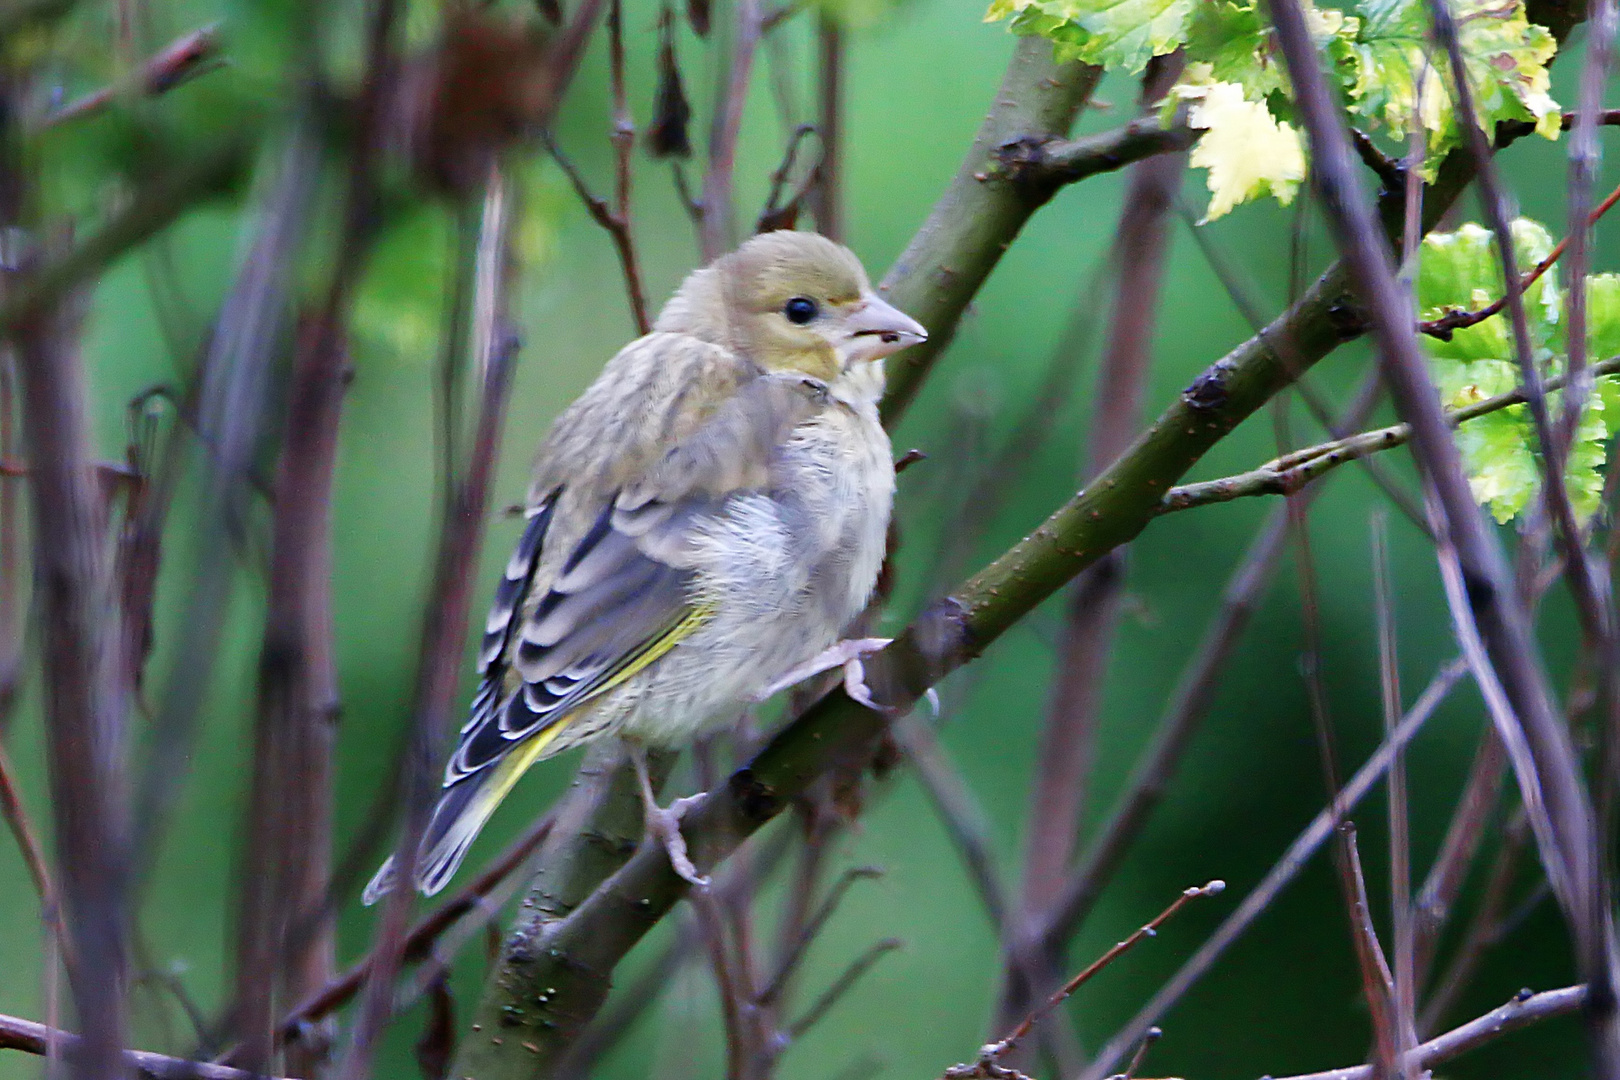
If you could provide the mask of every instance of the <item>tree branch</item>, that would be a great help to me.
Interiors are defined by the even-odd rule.
[[[1420,1045],[1408,1055],[1407,1068],[1414,1074],[1455,1058],[1503,1035],[1546,1019],[1574,1012],[1585,1004],[1586,987],[1578,985],[1536,994],[1523,991],[1508,1003],[1472,1021]],[[1345,1068],[1284,1078],[1280,1080],[1374,1080],[1376,1066],[1364,1064]]]
[[[123,1059],[143,1080],[274,1080],[262,1074],[221,1065],[142,1051],[123,1051]],[[80,1036],[52,1030],[44,1024],[15,1017],[0,1015],[0,1049],[11,1049],[42,1056],[63,1050],[73,1050],[81,1043]]]
[[[1177,486],[1167,493],[1163,501],[1163,512],[1169,513],[1245,497],[1292,494],[1341,465],[1408,443],[1413,432],[1410,424],[1402,423],[1300,449],[1248,472],[1213,480]],[[1445,421],[1453,427],[1511,406],[1522,405],[1528,400],[1522,388],[1444,412]],[[1593,366],[1588,371],[1594,377],[1620,374],[1620,355]],[[1561,389],[1568,381],[1563,374],[1545,379],[1545,390]]]

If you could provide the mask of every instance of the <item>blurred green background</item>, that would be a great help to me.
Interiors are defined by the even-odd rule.
[[[360,306],[336,491],[336,620],[342,695],[338,837],[351,839],[378,793],[405,726],[436,515],[432,392],[447,218],[420,210],[385,236]],[[1093,1049],[1130,1015],[1260,877],[1325,799],[1299,666],[1298,578],[1283,565],[1162,808],[1074,944],[1072,960],[1084,963],[1153,915],[1182,888],[1221,876],[1229,891],[1200,903],[1081,992],[1069,1007]],[[839,840],[836,865],[881,864],[887,875],[856,887],[813,951],[800,999],[820,990],[859,950],[886,936],[906,940],[785,1058],[783,1076],[827,1080],[868,1057],[889,1077],[934,1077],[984,1042],[998,975],[997,943],[953,849],[914,781],[902,772],[880,788],[856,833]],[[1059,192],[1005,257],[894,442],[932,455],[901,479],[901,586],[889,627],[950,583],[923,580],[972,465],[994,450],[1037,385],[1073,311],[1104,321],[1107,293],[1090,287],[1114,228],[1125,179],[1120,173]],[[876,278],[902,249],[957,166],[993,94],[1014,40],[999,26],[982,25],[979,0],[902,0],[896,8],[855,10],[848,76],[848,239]],[[1321,858],[1169,1018],[1144,1073],[1229,1080],[1360,1062],[1370,1034],[1344,918],[1328,863]],[[174,974],[208,1011],[222,1006],[248,767],[254,668],[262,606],[262,549],[246,557],[185,793],[142,899],[143,965]],[[539,152],[527,174],[526,274],[517,306],[524,337],[495,505],[521,500],[529,456],[550,419],[633,333],[611,245]],[[1111,667],[1090,820],[1105,814],[1268,503],[1248,501],[1173,516],[1153,524],[1133,548],[1128,601]],[[176,375],[175,335],[193,341],[219,302],[243,245],[240,214],[224,205],[189,216],[154,253],[125,259],[96,291],[86,343],[102,454],[121,457],[131,397]],[[1051,671],[1061,605],[1053,603],[1012,632],[952,687],[944,743],[988,811],[1009,882],[1018,869],[1029,778]],[[1375,745],[1380,731],[1368,523],[1380,496],[1360,474],[1345,469],[1310,517],[1320,574],[1325,676],[1346,773]],[[232,63],[153,106],[180,131],[228,126],[243,108],[260,108],[288,36],[280,6],[240,2],[164,5],[151,13],[157,41],[220,18]],[[1152,414],[1249,330],[1181,223],[1175,223],[1147,408]],[[691,967],[601,1069],[601,1076],[706,1077],[721,1071],[719,1021],[707,972]],[[1415,856],[1421,873],[1435,850],[1483,721],[1477,695],[1465,685],[1419,738],[1410,756]],[[1091,404],[1092,355],[1068,404],[971,559],[974,568],[1023,534],[1073,490]],[[805,17],[788,24],[758,70],[739,163],[739,206],[746,220],[759,205],[784,137],[767,84],[780,77],[802,120],[811,119],[813,40]],[[1391,518],[1402,671],[1409,700],[1454,650],[1430,548],[1397,514]],[[34,895],[13,845],[0,841],[0,1012],[41,1018],[42,939]],[[1545,903],[1492,956],[1456,1021],[1499,1004],[1522,986],[1547,989],[1573,979],[1557,914]],[[664,167],[637,156],[636,228],[651,299],[658,304],[697,260],[695,240]],[[1286,302],[1292,213],[1268,202],[1242,208],[1208,230],[1248,277],[1268,314]],[[1515,1036],[1443,1070],[1467,1077],[1574,1077],[1584,1070],[1578,1026],[1567,1018]],[[556,137],[601,192],[610,182],[605,43],[598,37],[563,110]],[[124,153],[125,128],[112,116],[62,134],[47,151],[48,200],[69,207],[96,199],[99,163]],[[168,536],[151,690],[189,662],[170,648],[196,553],[188,524],[199,495],[193,482],[176,506]],[[1524,211],[1563,232],[1563,148],[1526,138],[1511,151],[1508,173]],[[479,840],[468,866],[497,850],[562,788],[575,761],[569,756],[534,770]],[[36,822],[48,822],[36,672],[6,736]],[[652,103],[656,6],[629,0],[626,17],[633,109],[644,126]],[[1275,456],[1272,423],[1261,415],[1216,449],[1195,476],[1238,471]],[[138,1046],[185,1053],[192,1040],[179,1011],[160,992],[138,1006]],[[1373,797],[1356,816],[1382,925],[1386,925],[1383,804]],[[413,1077],[420,1008],[394,1024],[376,1075]],[[1331,399],[1344,401],[1369,362],[1365,347],[1336,352],[1313,376]],[[1560,681],[1570,662],[1569,607],[1555,588],[1544,611],[1549,664]],[[1114,127],[1134,110],[1134,84],[1107,81],[1081,129]],[[709,51],[684,31],[679,46],[700,119],[713,72]],[[480,576],[480,605],[517,534],[515,522],[492,521]],[[366,950],[376,914],[352,902],[341,914],[342,959]],[[477,944],[462,957],[453,986],[464,1020],[485,970]],[[174,266],[180,295],[165,297],[166,325],[154,313],[152,262]],[[0,1053],[0,1078],[38,1075],[40,1059]],[[1620,269],[1613,230],[1602,230],[1594,269]],[[74,47],[93,51],[105,18],[76,21]],[[1313,273],[1327,262],[1328,243],[1313,219],[1307,258]],[[1572,102],[1574,63],[1557,65],[1558,99]],[[780,907],[775,884],[760,907],[766,930]],[[1201,208],[1203,173],[1188,174],[1187,197]],[[1314,441],[1316,430],[1296,414],[1296,436]]]

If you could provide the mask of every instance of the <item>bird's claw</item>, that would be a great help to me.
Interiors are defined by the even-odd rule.
[[[708,888],[711,878],[699,873],[689,857],[684,837],[680,829],[680,820],[686,808],[700,797],[694,796],[677,800],[667,808],[655,806],[648,807],[646,813],[646,828],[664,847],[672,867],[678,875],[696,888]]]
[[[859,638],[839,641],[809,661],[787,673],[756,696],[756,701],[763,701],[786,689],[814,676],[841,666],[844,672],[844,689],[850,698],[875,711],[888,712],[888,708],[874,701],[865,682],[864,658],[880,651],[891,643],[891,638]]]

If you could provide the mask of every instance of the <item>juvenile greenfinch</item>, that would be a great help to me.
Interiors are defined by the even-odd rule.
[[[763,233],[685,280],[646,335],[620,350],[590,387],[557,418],[538,455],[526,506],[527,525],[497,587],[480,654],[480,682],[420,848],[415,885],[426,895],[442,889],[495,808],[532,763],[605,736],[626,739],[641,776],[649,829],[662,839],[678,872],[698,884],[674,815],[653,803],[641,749],[648,746],[676,748],[786,685],[842,664],[849,692],[867,701],[859,658],[886,643],[882,638],[840,642],[839,635],[871,595],[883,555],[894,487],[891,447],[876,410],[884,384],[883,357],[927,337],[923,327],[876,296],[857,257],[840,245],[810,232]],[[392,866],[386,863],[365,891],[369,903],[392,886]]]

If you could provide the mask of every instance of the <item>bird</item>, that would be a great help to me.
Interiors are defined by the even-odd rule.
[[[645,749],[682,747],[746,707],[817,673],[841,667],[850,696],[873,706],[861,662],[889,639],[839,637],[871,597],[884,554],[895,486],[891,444],[878,416],[886,357],[928,337],[923,326],[878,296],[851,250],[811,231],[763,232],[688,276],[664,306],[649,333],[625,346],[553,424],[535,459],[521,536],[497,585],[479,651],[479,682],[419,847],[414,885],[428,896],[445,887],[489,816],[533,763],[606,737],[622,739],[638,773],[647,832],[663,842],[675,871],[695,885],[707,884],[687,855],[679,827],[680,806],[659,808],[648,780]],[[363,897],[369,905],[395,886],[392,858],[370,882]]]

